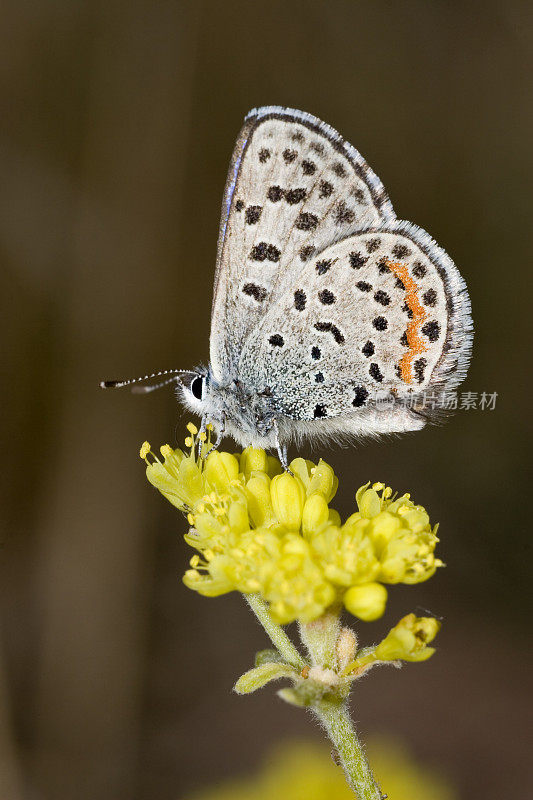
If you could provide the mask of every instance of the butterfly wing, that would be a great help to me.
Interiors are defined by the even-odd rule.
[[[357,151],[329,126],[309,114],[281,107],[264,107],[250,112],[238,138],[231,162],[223,200],[214,293],[210,349],[212,371],[219,381],[235,376],[244,343],[284,291],[284,282],[288,272],[299,274],[317,253],[355,231],[383,224],[396,218],[380,181]]]
[[[451,390],[464,379],[470,356],[472,333],[469,299],[464,282],[450,258],[425,232],[410,223],[396,220],[350,236],[332,244],[307,262],[297,274],[288,270],[280,297],[246,341],[239,365],[239,376],[247,385],[271,392],[281,417],[307,422],[318,419],[339,421],[339,431],[373,433],[421,428],[425,419],[405,403],[431,391]],[[390,397],[391,404],[381,408],[374,402],[378,393]]]

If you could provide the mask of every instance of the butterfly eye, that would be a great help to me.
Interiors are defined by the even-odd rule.
[[[200,376],[196,376],[193,380],[190,385],[190,390],[193,395],[196,399],[200,400],[202,399],[203,391],[204,379]]]

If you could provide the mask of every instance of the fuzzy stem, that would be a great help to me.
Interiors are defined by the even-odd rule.
[[[247,602],[277,649],[286,661],[295,667],[300,670],[305,666],[305,662],[295,646],[282,628],[273,621],[266,604],[258,594],[245,594],[244,596]]]
[[[339,699],[322,699],[312,702],[313,712],[325,729],[339,756],[348,783],[357,796],[358,800],[384,800],[384,796],[375,781],[352,723],[346,704]],[[258,594],[245,594],[244,597],[273,643],[285,660],[300,670],[305,666],[305,661],[283,629],[272,620],[267,605]],[[313,624],[301,626],[300,631],[303,640],[314,662],[318,663],[326,655],[331,660],[339,629],[338,614],[327,614]]]
[[[360,800],[384,800],[385,796],[381,792],[374,778],[365,756],[363,748],[359,741],[352,723],[346,703],[322,700],[314,704],[313,709],[315,714],[325,729],[338,754],[348,783]]]

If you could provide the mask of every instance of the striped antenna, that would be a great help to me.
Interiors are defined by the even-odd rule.
[[[153,391],[171,383],[179,380],[179,376],[184,375],[188,375],[193,376],[197,374],[193,371],[187,370],[177,370],[171,369],[157,372],[140,377],[122,380],[113,380],[101,381],[99,385],[103,389],[116,388],[122,388],[128,386],[132,386],[132,392],[137,393],[147,393]],[[155,384],[146,386],[137,386],[136,384],[164,376],[171,376]]]

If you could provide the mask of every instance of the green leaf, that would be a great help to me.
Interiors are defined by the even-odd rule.
[[[309,703],[308,699],[303,697],[301,693],[291,688],[284,688],[277,692],[278,696],[286,702],[292,705],[299,707],[304,707],[310,704]]]
[[[261,688],[271,681],[286,677],[297,678],[297,673],[293,667],[285,663],[267,662],[250,670],[242,675],[235,684],[234,691],[239,694],[245,694],[253,692]]]
[[[255,667],[261,666],[266,663],[285,663],[283,658],[277,650],[273,649],[263,649],[265,650],[258,651],[255,656]]]

